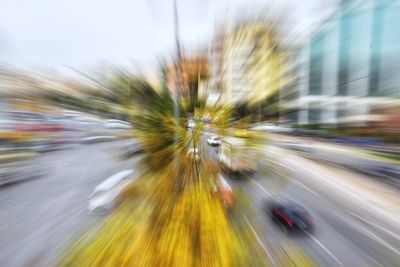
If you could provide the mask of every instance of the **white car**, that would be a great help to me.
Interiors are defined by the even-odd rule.
[[[96,187],[93,191],[88,197],[89,201],[88,206],[87,206],[90,214],[99,215],[103,215],[109,212],[113,208],[115,201],[119,194],[124,188],[128,184],[133,181],[130,178],[134,170],[124,170],[112,176]]]
[[[196,126],[195,122],[193,121],[189,121],[187,124],[187,128],[194,129]]]
[[[103,135],[105,136],[90,136],[83,138],[82,142],[85,143],[89,144],[96,143],[111,141],[117,140],[115,136],[109,136]]]
[[[207,143],[212,146],[217,146],[221,145],[221,141],[219,137],[217,136],[212,136],[207,139]]]

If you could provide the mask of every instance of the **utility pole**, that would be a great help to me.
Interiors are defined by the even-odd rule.
[[[174,145],[177,147],[179,143],[179,139],[178,130],[180,126],[180,120],[179,101],[181,88],[180,87],[181,75],[180,70],[181,72],[181,49],[179,37],[179,22],[177,6],[176,0],[173,0],[174,25],[175,36],[176,50],[176,62],[174,63],[175,75],[175,80],[174,82],[176,91],[174,95],[174,114],[176,126],[176,130],[174,135]],[[179,167],[179,155],[176,154],[175,157],[176,171]],[[179,153],[179,149],[175,149],[175,153]]]
[[[181,59],[182,61],[181,46],[179,36],[179,20],[177,6],[177,0],[174,0],[174,19],[175,39],[177,52],[177,61],[175,65],[175,83],[176,91],[174,105],[174,116],[176,121],[177,130],[180,125],[179,124],[180,115],[179,108],[179,102],[181,91]],[[195,160],[196,154],[197,146],[195,138],[194,128],[192,126],[191,128],[193,147],[193,157],[196,176],[196,181],[198,181],[199,177],[198,163],[196,159]],[[175,132],[175,145],[178,145],[179,139],[178,132]],[[176,157],[176,164],[179,164],[178,157]],[[180,166],[177,166],[177,170],[178,168]]]
[[[175,34],[176,52],[176,58],[177,62],[174,64],[175,68],[175,86],[176,92],[175,96],[176,100],[180,100],[179,99],[181,88],[180,89],[181,73],[181,65],[180,67],[181,61],[181,47],[179,37],[179,20],[176,0],[173,1],[174,15],[174,30]],[[177,101],[176,104],[178,103]]]

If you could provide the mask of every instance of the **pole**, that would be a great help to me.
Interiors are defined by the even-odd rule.
[[[177,53],[176,57],[176,61],[174,65],[175,71],[175,90],[176,88],[175,97],[175,118],[179,118],[179,113],[178,104],[181,88],[180,89],[181,73],[180,65],[181,63],[181,49],[179,37],[179,21],[178,16],[177,5],[176,0],[174,0],[174,6],[173,4],[174,12],[174,24],[175,38]]]
[[[175,80],[174,82],[176,91],[174,95],[174,116],[176,125],[176,129],[174,139],[174,144],[176,147],[175,152],[179,153],[177,148],[179,141],[178,128],[179,130],[180,124],[179,99],[180,93],[180,81],[181,73],[180,75],[181,54],[181,50],[179,38],[179,24],[177,6],[176,0],[173,1],[174,23],[175,38],[177,53],[176,58],[177,62],[176,61],[174,65],[175,71]],[[175,155],[176,166],[176,170],[178,170],[179,164],[179,155]]]

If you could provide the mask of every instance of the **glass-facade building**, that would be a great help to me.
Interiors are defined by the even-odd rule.
[[[372,0],[343,0],[333,14],[324,21],[311,35],[308,41],[297,53],[297,83],[295,87],[299,91],[298,98],[294,100],[297,104],[296,117],[299,123],[336,123],[345,117],[367,114],[373,110],[374,104],[385,98],[400,97],[400,1]]]

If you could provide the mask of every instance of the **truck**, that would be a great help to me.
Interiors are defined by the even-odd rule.
[[[248,172],[257,172],[257,150],[255,146],[250,145],[246,142],[246,138],[232,137],[227,137],[222,140],[220,148],[218,152],[218,159],[220,163],[222,169],[232,172],[241,172],[239,173]]]

